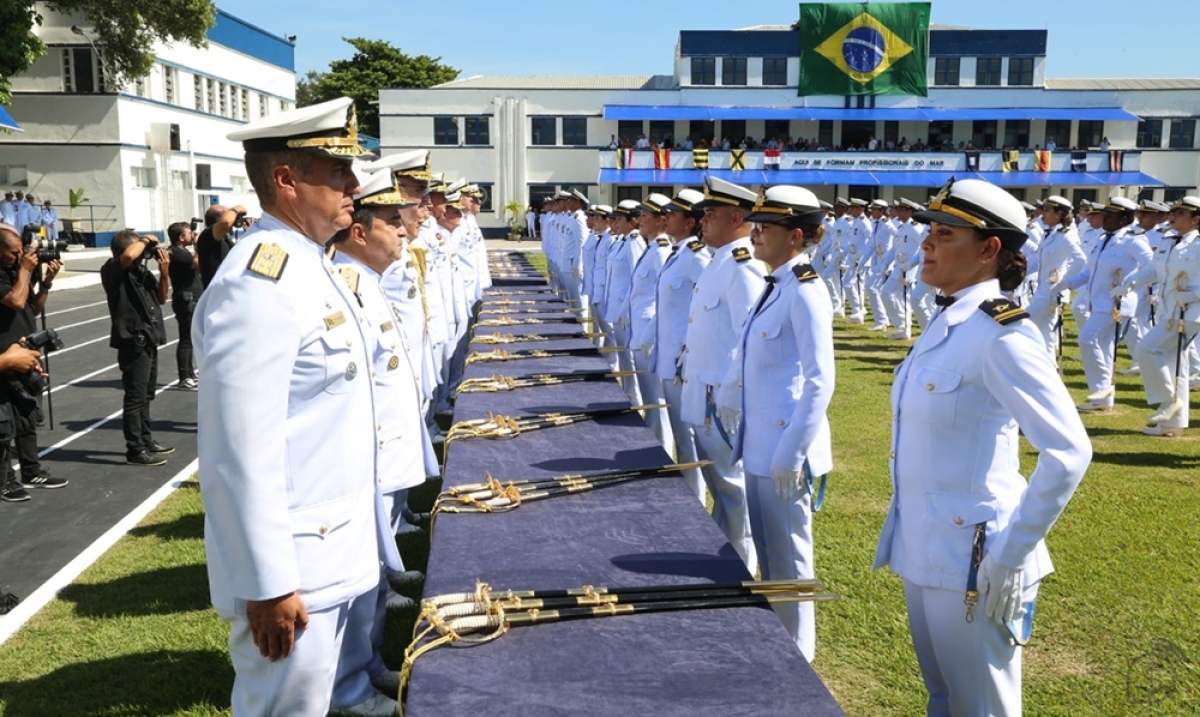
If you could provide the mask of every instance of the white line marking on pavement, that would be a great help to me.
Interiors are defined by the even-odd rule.
[[[92,303],[52,312],[46,314],[47,317],[53,316],[85,309],[103,305],[107,303],[106,301]]]
[[[0,645],[3,644],[54,598],[60,590],[72,582],[144,518],[168,496],[182,485],[198,469],[198,459],[195,459],[102,535],[19,604],[7,615],[0,618]]]

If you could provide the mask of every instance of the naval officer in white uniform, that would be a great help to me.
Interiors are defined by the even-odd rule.
[[[376,398],[370,375],[376,340],[357,301],[323,253],[325,242],[350,223],[357,182],[350,160],[360,155],[352,100],[345,98],[265,118],[228,135],[245,146],[247,173],[264,210],[260,221],[231,251],[198,303],[192,334],[204,381],[198,396],[200,483],[206,512],[205,539],[211,597],[217,611],[230,625],[229,649],[236,675],[231,699],[234,715],[322,716],[328,710],[346,624],[373,614],[382,558],[399,569],[394,542],[382,520],[382,502],[376,483]]]
[[[1037,329],[1024,311],[1001,295],[1024,280],[1025,213],[1016,198],[984,180],[951,181],[916,219],[932,226],[923,244],[922,280],[941,291],[939,310],[897,370],[892,392],[893,427],[891,469],[894,492],[877,549],[875,568],[887,565],[903,579],[912,642],[928,694],[928,715],[1021,715],[1021,645],[1028,636],[1040,580],[1053,570],[1044,539],[1075,491],[1091,459],[1090,441]],[[1019,430],[1040,454],[1028,482],[1019,471]]]
[[[765,288],[746,321],[737,355],[723,383],[740,387],[741,425],[735,440],[733,458],[743,461],[752,536],[764,580],[814,579],[811,484],[832,469],[831,437],[826,414],[834,389],[833,312],[828,290],[809,260],[824,235],[823,211],[815,195],[807,189],[787,185],[769,188],[746,220],[763,225],[754,242],[754,256],[771,268]],[[815,606],[810,602],[772,606],[807,661],[815,659]]]

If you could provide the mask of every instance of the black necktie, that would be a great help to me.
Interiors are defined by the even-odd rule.
[[[754,310],[751,318],[757,316],[774,290],[776,285],[776,277],[769,275],[764,277],[767,286]]]
[[[935,295],[934,300],[937,307],[945,308],[953,304],[957,299],[953,296]]]
[[[1098,253],[1102,253],[1106,247],[1108,242],[1112,237],[1114,233],[1108,232],[1104,235],[1104,240],[1100,249]]]

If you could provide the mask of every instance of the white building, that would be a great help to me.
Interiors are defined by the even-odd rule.
[[[12,78],[13,96],[9,111],[24,132],[0,135],[0,190],[33,193],[39,202],[50,198],[64,220],[69,217],[68,190],[82,188],[89,202],[73,212],[78,231],[94,233],[97,245],[106,246],[115,232],[126,227],[162,234],[170,223],[200,216],[211,203],[242,204],[257,215],[257,201],[244,173],[241,144],[225,140],[228,133],[245,122],[295,106],[294,44],[221,11],[208,34],[208,47],[201,49],[182,44],[156,46],[156,60],[150,76],[116,89],[105,84],[104,64],[88,38],[93,34],[83,18],[61,15],[38,3],[45,22],[34,29],[49,49],[26,73]],[[73,32],[72,25],[81,27],[84,34]]]
[[[495,231],[505,224],[500,210],[508,202],[533,203],[561,188],[580,188],[595,201],[614,204],[621,199],[700,185],[705,172],[746,185],[794,183],[812,187],[824,200],[842,196],[925,199],[950,176],[980,176],[1009,188],[1017,197],[1035,200],[1056,192],[1078,200],[1117,193],[1171,200],[1200,185],[1195,121],[1200,115],[1200,79],[1162,80],[1047,79],[1046,30],[976,30],[934,25],[930,30],[929,96],[797,97],[800,68],[798,33],[787,26],[762,26],[730,31],[682,31],[675,49],[672,75],[573,77],[468,77],[427,90],[385,89],[380,91],[382,153],[429,147],[434,170],[466,177],[492,190],[491,209],[480,224]],[[740,171],[733,170],[731,152],[711,150],[708,170],[695,168],[693,152],[682,148],[684,140],[718,142],[724,136],[736,145],[741,138],[817,141],[826,151],[781,151],[778,169],[764,169],[764,151],[750,148]],[[641,135],[672,147],[669,156],[645,150],[621,154],[606,148],[614,138],[634,141]],[[949,143],[951,151],[887,151],[904,140],[925,145]],[[1016,171],[1002,171],[1006,148],[1019,148]],[[873,136],[881,147],[879,152],[838,152],[833,148],[866,147]],[[1038,171],[1036,151],[1054,145],[1045,171]],[[968,158],[968,142],[980,151]]]

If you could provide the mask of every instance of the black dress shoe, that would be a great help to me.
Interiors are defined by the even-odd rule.
[[[175,448],[161,445],[155,441],[152,441],[150,445],[146,448],[146,452],[155,455],[167,455],[175,452]]]
[[[147,451],[142,451],[137,453],[127,455],[126,464],[138,466],[160,466],[167,463],[167,459],[158,454],[154,454]]]

